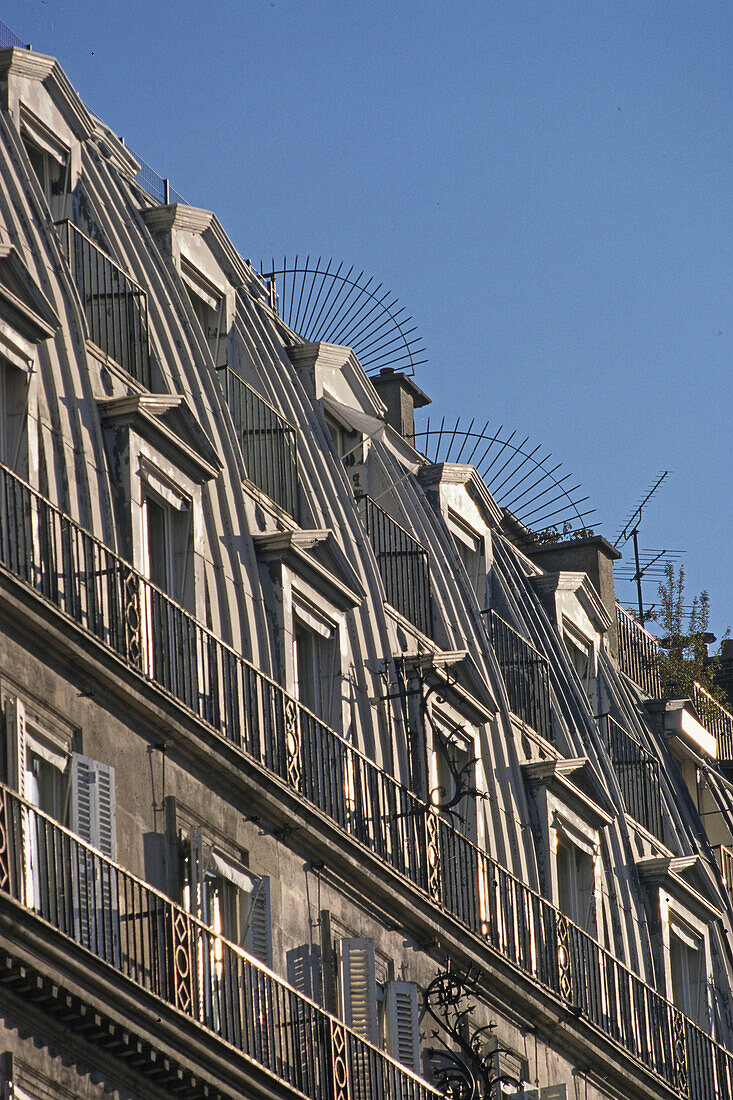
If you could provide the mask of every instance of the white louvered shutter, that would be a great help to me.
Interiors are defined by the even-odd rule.
[[[116,830],[114,769],[108,765],[74,752],[72,756],[72,795],[71,818],[73,831],[112,860],[116,860]]]
[[[6,782],[22,797],[26,797],[26,714],[24,705],[19,699],[9,698],[6,703]]]
[[[80,849],[74,864],[74,893],[75,931],[79,942],[113,965],[119,963],[119,912],[117,898],[117,870],[84,849]],[[74,752],[71,762],[71,828],[78,836],[112,860],[116,859],[116,829],[114,768]]]
[[[338,941],[338,958],[341,1012],[344,1023],[362,1037],[375,1045],[378,1043],[377,998],[374,945],[373,940],[360,938],[346,938]]]
[[[385,1040],[388,1053],[398,1061],[416,1073],[420,1073],[419,1006],[417,985],[411,982],[399,981],[390,981],[385,986]]]
[[[270,888],[270,880],[268,876],[263,876],[253,892],[251,900],[245,937],[245,948],[249,953],[267,966],[272,968],[272,942]]]

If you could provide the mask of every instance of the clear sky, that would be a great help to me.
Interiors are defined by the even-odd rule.
[[[596,508],[597,529],[612,540],[661,470],[672,471],[645,512],[641,546],[684,550],[688,597],[707,587],[712,601],[712,629],[719,635],[733,620],[733,508],[731,504],[731,257],[731,96],[733,4],[728,0],[503,0],[359,0],[219,0],[215,3],[67,0],[5,0],[0,18],[38,51],[55,55],[87,104],[193,204],[214,210],[241,254],[254,260],[311,253],[353,262],[392,289],[413,317],[429,358],[415,379],[432,398],[431,417],[476,417],[515,428],[575,475]],[[623,603],[634,600],[630,583],[617,585]]]

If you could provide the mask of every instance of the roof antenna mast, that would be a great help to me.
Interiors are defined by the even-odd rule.
[[[635,571],[631,579],[636,581],[638,606],[638,621],[643,627],[648,616],[644,609],[642,589],[642,579],[645,572],[655,563],[666,554],[666,550],[659,551],[654,558],[641,565],[638,542],[638,533],[643,509],[651,499],[668,475],[669,471],[665,470],[658,478],[641,502],[632,513],[621,532],[615,540],[614,546],[624,545],[629,538],[633,539]]]

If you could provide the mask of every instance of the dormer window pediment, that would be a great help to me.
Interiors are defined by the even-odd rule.
[[[360,605],[365,596],[361,582],[337,542],[332,532],[328,530],[300,530],[257,534],[253,538],[258,556],[262,561],[283,566],[303,579],[334,606],[343,611],[352,609]]]
[[[529,761],[522,763],[521,768],[527,782],[533,789],[546,789],[592,829],[600,831],[611,823],[616,815],[616,810],[586,757]]]
[[[223,466],[215,450],[185,400],[180,395],[155,395],[134,394],[120,398],[102,399],[98,403],[103,421],[116,430],[132,429],[142,438],[156,447],[197,483],[201,483],[216,477]]]
[[[33,354],[31,346],[50,338],[59,327],[60,322],[53,308],[41,291],[14,247],[0,244],[0,352],[22,370],[28,371],[32,368]]]

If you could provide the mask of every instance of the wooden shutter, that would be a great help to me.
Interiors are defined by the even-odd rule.
[[[115,966],[119,964],[119,916],[117,870],[86,849],[80,849],[74,864],[74,896],[75,932],[78,942]],[[74,752],[71,759],[71,828],[78,836],[111,860],[116,859],[116,829],[114,768]]]
[[[344,1023],[362,1037],[375,1045],[378,1043],[377,998],[374,945],[373,940],[360,938],[347,938],[338,941],[338,958],[341,1010]]]
[[[386,984],[385,993],[385,1042],[388,1053],[398,1061],[416,1073],[420,1073],[419,1007],[417,987],[416,983],[401,981],[391,981]]]
[[[6,781],[21,797],[25,797],[26,793],[26,714],[24,704],[17,698],[8,698],[6,702]]]
[[[323,1000],[321,970],[321,947],[316,944],[304,944],[291,950],[286,954],[287,974],[287,980],[298,992],[321,1004]]]
[[[71,817],[73,831],[88,843],[95,847],[112,860],[116,860],[116,829],[114,769],[108,765],[91,759],[75,752],[72,756],[72,794]]]
[[[262,876],[251,897],[245,937],[245,948],[249,953],[267,966],[272,968],[272,935],[271,924],[270,879],[266,876]]]

